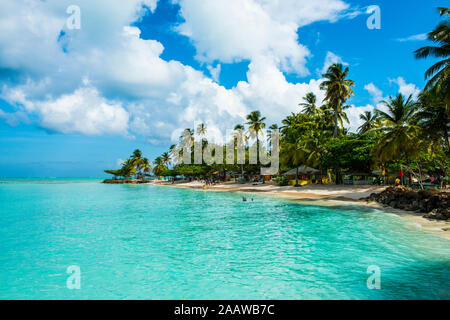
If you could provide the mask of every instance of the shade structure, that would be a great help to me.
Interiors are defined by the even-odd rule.
[[[308,167],[304,165],[299,167],[298,168],[298,173],[301,174],[320,174],[321,172],[322,171],[312,168]],[[289,171],[283,174],[283,175],[288,176],[296,175],[297,174],[297,170],[295,169],[293,169]]]

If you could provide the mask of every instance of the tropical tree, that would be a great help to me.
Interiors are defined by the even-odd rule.
[[[170,163],[171,158],[169,153],[168,152],[164,152],[161,156],[162,163],[166,166],[168,166]]]
[[[246,145],[248,141],[248,138],[245,133],[245,129],[244,125],[240,124],[239,124],[235,126],[233,134],[233,138],[235,142],[234,145],[238,146],[239,142],[241,147]],[[241,172],[243,176],[244,174],[244,166],[245,165],[241,164]]]
[[[180,137],[181,140],[185,142],[192,143],[193,143],[195,139],[194,134],[194,130],[189,128],[186,128],[183,132],[181,136]]]
[[[272,124],[267,131],[267,140],[269,144],[271,144],[272,138],[272,133],[279,129],[277,124]]]
[[[204,136],[205,136],[207,132],[207,128],[206,128],[205,124],[202,123],[197,126],[197,133],[198,135],[203,137]]]
[[[376,152],[378,160],[383,163],[394,160],[400,159],[404,157],[412,156],[417,153],[419,142],[417,139],[420,129],[415,123],[416,105],[410,96],[406,99],[401,93],[396,97],[390,97],[388,101],[383,101],[382,104],[387,108],[386,112],[379,110],[377,112],[382,125],[380,130],[384,133],[376,147]]]
[[[450,151],[449,133],[450,129],[450,105],[446,103],[442,92],[435,87],[421,93],[417,104],[419,109],[416,115],[418,125],[423,128],[423,132],[428,140],[431,142],[436,142],[438,147],[442,144],[444,145],[446,150]]]
[[[157,157],[153,162],[155,166],[153,169],[153,171],[156,176],[160,176],[162,172],[163,172],[169,169],[167,167],[164,163],[164,161],[162,157]]]
[[[152,167],[151,167],[149,159],[144,157],[142,160],[142,165],[143,171],[145,175],[150,175],[151,170],[152,172]]]
[[[438,8],[441,15],[447,17],[447,20],[442,22],[432,31],[428,35],[428,39],[436,44],[435,46],[429,46],[423,47],[415,51],[415,55],[417,59],[426,58],[431,56],[441,60],[428,69],[425,74],[425,78],[429,80],[425,89],[428,90],[433,87],[436,87],[438,91],[443,91],[447,101],[449,104],[450,96],[450,24],[448,18],[450,15],[450,8]]]
[[[322,76],[326,79],[321,83],[320,88],[326,91],[326,95],[325,99],[333,110],[334,114],[334,128],[333,137],[337,137],[338,124],[340,115],[344,120],[348,121],[344,111],[345,107],[345,103],[347,99],[354,95],[352,88],[356,85],[353,80],[347,79],[349,71],[348,67],[344,68],[342,64],[334,64],[329,67],[327,72]]]
[[[131,159],[126,159],[123,163],[122,167],[120,170],[120,176],[122,176],[126,178],[130,178],[134,175],[136,175],[136,173],[135,160]]]
[[[266,119],[265,117],[261,117],[261,113],[258,111],[253,111],[246,117],[247,121],[247,123],[246,123],[249,127],[248,129],[251,137],[256,138],[257,148],[257,160],[259,157],[259,150],[260,148],[259,143],[259,139],[260,135],[263,135],[263,130],[264,130],[266,126],[264,122]],[[265,183],[264,179],[263,178],[263,183]]]
[[[287,166],[294,165],[296,168],[296,180],[295,187],[299,187],[298,181],[299,173],[299,166],[303,164],[305,160],[304,144],[299,140],[293,143],[285,143],[281,145],[281,163]]]
[[[377,113],[373,113],[370,111],[365,111],[364,113],[360,115],[360,119],[364,121],[364,123],[359,127],[358,131],[360,134],[364,134],[373,129],[377,128],[379,125],[379,121]]]
[[[303,109],[302,113],[306,114],[308,116],[313,117],[317,115],[319,111],[316,106],[317,98],[315,94],[311,92],[309,92],[303,99],[305,102],[298,104],[303,107]]]

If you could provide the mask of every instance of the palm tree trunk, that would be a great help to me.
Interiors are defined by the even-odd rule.
[[[295,187],[298,187],[299,186],[298,182],[299,170],[297,165],[296,172],[296,183]]]
[[[259,143],[258,132],[257,134],[257,138],[256,136],[257,142],[257,163],[259,159],[260,161],[259,156]],[[260,175],[261,180],[262,178],[262,183],[265,184],[265,179],[263,175]],[[260,164],[261,166],[261,163]]]
[[[336,108],[334,115],[334,130],[333,137],[335,138],[337,137],[338,121],[338,111]]]
[[[443,134],[447,151],[450,151],[450,144],[448,132],[447,128],[446,128],[443,130]]]

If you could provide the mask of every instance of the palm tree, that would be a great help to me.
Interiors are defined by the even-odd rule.
[[[264,122],[266,119],[265,117],[261,117],[261,113],[258,111],[253,111],[246,117],[247,121],[247,123],[246,123],[249,127],[248,129],[251,137],[256,138],[257,148],[257,160],[259,157],[259,136],[263,134],[263,130],[266,126]],[[265,183],[264,177],[263,179],[263,183]]]
[[[150,162],[148,158],[143,158],[142,161],[143,171],[145,175],[149,175],[152,170],[152,168],[150,164]]]
[[[418,124],[423,130],[423,131],[431,141],[437,141],[439,146],[442,142],[447,150],[450,151],[449,133],[450,127],[450,105],[445,103],[445,100],[442,93],[435,87],[428,91],[425,91],[420,94],[418,104],[419,110],[416,116]]]
[[[364,121],[364,123],[359,127],[358,131],[361,135],[362,134],[366,133],[371,130],[378,127],[379,125],[377,113],[373,113],[370,111],[365,111],[364,114],[360,114],[360,119]]]
[[[288,143],[282,144],[282,154],[281,161],[287,166],[294,165],[296,168],[296,182],[295,187],[299,187],[298,181],[299,171],[299,166],[304,163],[305,157],[304,146],[300,140],[300,139],[294,143]]]
[[[166,171],[168,168],[165,166],[164,161],[162,157],[157,157],[154,161],[155,166],[153,169],[153,171],[156,176],[160,176],[162,172]]]
[[[143,169],[142,156],[142,151],[138,149],[136,149],[133,153],[131,157],[131,160],[132,164],[136,169],[136,178],[138,178],[142,175],[141,170]]]
[[[171,158],[169,153],[168,152],[164,152],[161,156],[162,162],[165,166],[168,166],[170,164],[170,160]]]
[[[203,124],[199,124],[197,128],[197,134],[200,136],[205,136],[207,132],[207,130],[206,126],[202,123]]]
[[[277,124],[272,124],[267,131],[267,140],[270,145],[272,141],[272,133],[280,128],[278,126]]]
[[[351,87],[354,87],[355,85],[354,81],[347,78],[349,71],[348,67],[344,68],[342,64],[332,64],[328,69],[327,73],[323,74],[323,76],[326,80],[321,83],[320,87],[322,90],[326,90],[326,95],[325,100],[329,103],[332,108],[334,112],[334,130],[333,137],[336,138],[337,134],[339,118],[339,113],[345,120],[346,116],[343,107],[347,99],[354,95],[353,91]]]
[[[301,103],[298,105],[304,107],[302,113],[306,114],[307,116],[312,117],[316,116],[318,112],[316,104],[316,100],[317,100],[316,96],[314,93],[310,92],[311,93],[307,93],[307,95],[302,99],[306,102],[302,103]]]
[[[440,23],[436,28],[436,29],[428,33],[428,39],[436,44],[436,46],[426,46],[415,51],[415,55],[417,59],[426,58],[431,56],[442,60],[438,62],[428,69],[425,74],[425,78],[429,80],[426,87],[427,90],[435,86],[438,91],[444,91],[448,104],[450,99],[450,24],[448,20]],[[437,8],[440,12],[441,16],[450,16],[450,8]]]
[[[416,111],[416,105],[412,100],[412,96],[405,100],[404,95],[400,94],[396,98],[390,97],[388,101],[383,101],[382,104],[388,109],[387,112],[377,110],[378,115],[382,124],[381,130],[384,134],[378,143],[376,149],[378,159],[383,163],[393,160],[399,159],[404,156],[413,156],[417,151],[418,141],[417,139],[419,127],[414,122]]]
[[[248,139],[248,138],[245,134],[245,129],[244,125],[240,124],[239,124],[235,126],[233,134],[233,138],[235,142],[234,144],[237,146],[239,142],[240,143],[243,144],[244,148],[247,143]],[[244,172],[244,166],[245,165],[241,164],[241,172],[243,178]]]
[[[135,163],[133,159],[126,159],[123,163],[122,168],[118,171],[120,171],[120,176],[122,176],[125,178],[130,178],[134,175],[136,174],[136,170]]]
[[[186,128],[183,132],[180,138],[182,141],[186,141],[187,138],[188,140],[187,142],[193,143],[195,139],[194,136],[194,130],[189,128]]]

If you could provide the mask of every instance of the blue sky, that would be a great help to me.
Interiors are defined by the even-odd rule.
[[[350,77],[356,82],[355,97],[348,102],[352,105],[350,130],[357,127],[359,114],[376,107],[378,100],[397,93],[416,94],[424,85],[423,71],[434,61],[414,59],[413,51],[428,43],[422,36],[437,25],[440,17],[434,7],[446,5],[441,1],[361,1],[323,0],[315,2],[300,0],[285,0],[276,5],[264,0],[227,1],[217,0],[205,2],[197,0],[133,0],[126,4],[106,1],[37,1],[32,9],[20,1],[5,0],[0,6],[0,177],[103,177],[103,169],[113,168],[138,147],[151,159],[166,151],[180,130],[205,121],[212,133],[223,132],[243,120],[243,115],[258,108],[268,119],[268,125],[281,122],[283,116],[298,110],[299,99],[307,92],[312,91],[320,95],[318,88],[322,71],[329,63],[340,61],[350,66]],[[370,4],[381,7],[381,30],[369,30],[365,24],[369,16],[365,11]],[[71,4],[77,4],[81,11],[81,29],[68,29],[66,8]]]

